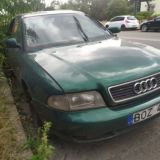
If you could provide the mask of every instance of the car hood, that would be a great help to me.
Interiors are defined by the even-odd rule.
[[[137,43],[129,42],[120,39],[115,37],[111,39],[79,45],[65,47],[45,49],[37,52],[28,54],[31,58],[39,64],[54,80],[58,82],[65,92],[75,92],[79,91],[96,89],[102,87],[107,87],[118,84],[133,80],[150,75],[156,73],[160,71],[160,51],[152,47]]]
[[[148,22],[153,22],[155,20],[147,20],[143,22],[140,24],[150,23]]]

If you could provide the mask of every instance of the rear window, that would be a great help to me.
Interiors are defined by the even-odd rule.
[[[137,20],[134,16],[130,16],[126,18],[129,20]]]

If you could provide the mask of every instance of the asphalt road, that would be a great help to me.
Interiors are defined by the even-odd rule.
[[[117,35],[120,37],[127,40],[132,41],[133,41],[146,44],[149,45],[150,45],[159,49],[160,49],[160,32],[149,32],[133,31],[123,31],[125,32],[121,32]]]
[[[57,139],[54,143],[56,147],[56,153],[54,159],[55,160],[159,160],[160,158],[160,118],[156,118],[133,130],[128,133],[114,138],[109,140],[97,143],[89,144],[79,144],[69,143],[58,140]],[[154,32],[144,33],[143,33],[139,31],[126,31],[118,34],[120,37],[131,41],[134,41],[150,45],[156,47],[160,49],[160,32],[152,33]]]

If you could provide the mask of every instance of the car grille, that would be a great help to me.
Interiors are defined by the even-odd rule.
[[[160,73],[156,74],[155,74],[147,77],[132,81],[118,85],[113,86],[109,87],[109,93],[113,101],[117,103],[119,102],[123,102],[135,99],[136,98],[143,96],[150,93],[153,93],[159,89],[160,89]],[[141,83],[143,81],[147,81],[148,79],[152,79],[154,77],[156,80],[157,85],[156,87],[139,94],[135,93],[134,86],[137,83]]]

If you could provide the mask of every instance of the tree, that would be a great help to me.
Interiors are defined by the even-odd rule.
[[[85,12],[85,13],[90,15],[91,6],[92,2],[92,0],[69,0],[67,3],[63,4],[61,4],[60,8],[63,9],[68,9],[77,10]]]
[[[128,1],[126,0],[110,0],[109,4],[108,2],[107,11],[107,17],[110,18],[114,17],[115,16],[129,14],[131,11],[131,6],[130,6]]]
[[[92,0],[91,11],[91,16],[99,20],[103,20],[107,19],[107,7],[110,0]]]
[[[66,3],[61,5],[61,9],[68,9],[79,10],[84,12],[97,19],[98,20],[104,20],[112,17],[116,15],[127,14],[129,14],[131,10],[131,6],[128,0],[70,0]]]
[[[145,0],[147,4],[147,11],[150,11],[151,7],[150,2],[151,1],[153,0]]]

